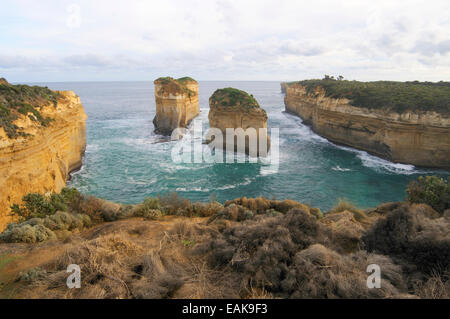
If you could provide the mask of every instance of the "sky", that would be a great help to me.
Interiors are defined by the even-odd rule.
[[[162,76],[190,76],[198,80],[241,80],[284,81],[321,78],[326,74],[344,77],[351,80],[412,80],[429,81],[450,80],[450,0],[333,1],[317,0],[302,1],[298,0],[160,0],[94,1],[2,0],[0,15],[0,76],[12,82],[97,81],[150,81]]]

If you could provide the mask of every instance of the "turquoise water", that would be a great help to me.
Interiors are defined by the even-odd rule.
[[[339,198],[345,198],[364,208],[373,207],[382,202],[402,200],[405,196],[405,186],[419,175],[430,174],[449,175],[450,172],[418,169],[413,166],[392,163],[353,149],[337,146],[318,136],[302,123],[300,118],[285,113],[279,82],[199,82],[201,113],[197,120],[203,120],[203,126],[207,128],[208,99],[217,88],[235,87],[253,94],[263,108],[267,111],[269,119],[268,127],[280,127],[280,162],[278,172],[272,171],[264,163],[206,164],[193,164],[173,163],[170,152],[176,142],[164,142],[161,136],[154,134],[152,120],[155,114],[153,82],[111,82],[41,83],[53,89],[73,89],[80,97],[89,117],[87,123],[87,149],[81,170],[73,174],[69,185],[78,188],[83,192],[114,201],[126,203],[140,203],[145,197],[177,191],[180,195],[195,201],[208,201],[213,194],[220,202],[242,196],[253,197],[262,196],[279,199],[291,198],[326,210],[332,207]]]

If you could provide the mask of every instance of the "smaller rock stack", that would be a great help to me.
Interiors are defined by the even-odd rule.
[[[270,139],[267,133],[267,115],[265,110],[261,108],[254,97],[243,91],[233,88],[217,89],[209,100],[210,107],[209,118],[210,128],[217,128],[223,133],[223,148],[230,150],[232,146],[226,141],[234,141],[234,151],[239,153],[242,149],[238,149],[238,138],[245,138],[245,153],[251,155],[266,156],[270,148]],[[254,129],[256,132],[257,148],[253,146],[249,148],[251,139],[249,135],[252,131],[247,129]],[[234,132],[234,137],[226,137],[226,128],[236,129],[243,128]]]
[[[188,124],[200,113],[198,95],[198,82],[191,78],[187,77],[176,79],[169,77],[163,77],[154,81],[155,88],[156,110],[156,115],[153,121],[156,132],[165,135],[170,135],[174,129],[187,127]]]

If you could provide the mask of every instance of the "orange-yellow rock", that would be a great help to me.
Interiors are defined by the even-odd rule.
[[[222,132],[223,149],[231,149],[234,143],[234,150],[238,152],[238,139],[245,139],[245,153],[252,155],[266,156],[270,148],[270,139],[267,133],[267,114],[265,110],[261,108],[254,97],[243,91],[233,88],[217,89],[209,99],[210,109],[208,116],[210,127],[218,129]],[[236,130],[234,135],[227,140],[227,129],[243,129],[240,133]],[[251,139],[249,129],[254,129],[256,143],[250,143]],[[250,149],[250,144],[253,145],[253,153]]]
[[[364,150],[391,161],[428,167],[450,168],[450,118],[441,114],[434,112],[415,113],[410,111],[402,113],[390,112],[378,109],[370,109],[352,106],[348,99],[326,97],[323,87],[317,87],[314,92],[308,93],[306,87],[298,83],[293,83],[286,87],[285,105],[288,112],[298,115],[318,134],[334,142]]]
[[[29,193],[36,192],[42,193],[59,192],[65,185],[70,172],[82,166],[82,157],[84,153],[86,144],[86,126],[85,122],[87,117],[79,98],[73,91],[60,92],[61,96],[58,100],[56,106],[50,101],[39,110],[42,115],[53,119],[46,127],[42,127],[25,115],[21,116],[14,122],[22,131],[32,135],[25,137],[9,138],[2,127],[0,127],[0,229],[1,232],[11,220],[10,207],[13,203],[20,203],[23,196]]]
[[[156,110],[156,115],[153,121],[156,132],[166,135],[170,135],[175,128],[186,128],[189,124],[200,112],[198,96],[198,82],[188,77],[178,79],[176,80],[167,76],[166,78],[160,78],[154,81],[155,88]]]

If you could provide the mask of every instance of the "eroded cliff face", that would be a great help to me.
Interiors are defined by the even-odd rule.
[[[14,123],[30,136],[13,139],[8,137],[0,126],[0,231],[2,231],[11,220],[10,213],[10,206],[14,203],[20,203],[23,196],[29,193],[37,192],[41,193],[58,192],[64,187],[71,171],[78,169],[82,164],[82,157],[84,153],[86,144],[86,126],[85,122],[87,117],[78,96],[73,91],[63,91],[56,106],[51,102],[40,109],[42,115],[52,118],[54,120],[46,127],[42,127],[25,115],[17,119]]]
[[[155,88],[156,110],[156,115],[153,121],[156,131],[161,134],[170,135],[175,128],[186,128],[189,124],[200,112],[198,96],[198,83],[194,80],[191,79],[182,81],[169,78],[165,78],[154,81]]]
[[[334,142],[364,150],[391,161],[427,167],[450,168],[450,118],[435,112],[428,112],[420,114],[411,112],[399,113],[374,110],[352,106],[348,99],[337,99],[326,97],[323,88],[319,87],[313,92],[308,94],[305,87],[299,84],[291,84],[286,89],[285,103],[286,111],[298,115],[318,134]]]
[[[242,128],[244,131],[250,128],[254,128],[256,132],[257,147],[258,153],[253,155],[266,156],[270,148],[270,139],[267,133],[267,114],[256,102],[256,105],[250,107],[241,105],[239,101],[229,103],[226,91],[221,98],[216,99],[215,96],[219,90],[209,99],[210,108],[209,115],[208,115],[210,127],[220,129],[223,135],[223,149],[227,148],[227,143],[226,129],[231,128],[235,129]],[[249,138],[245,136],[245,152],[249,154]],[[235,151],[237,146],[237,136],[234,139]],[[223,103],[223,99],[225,99],[226,103]]]

